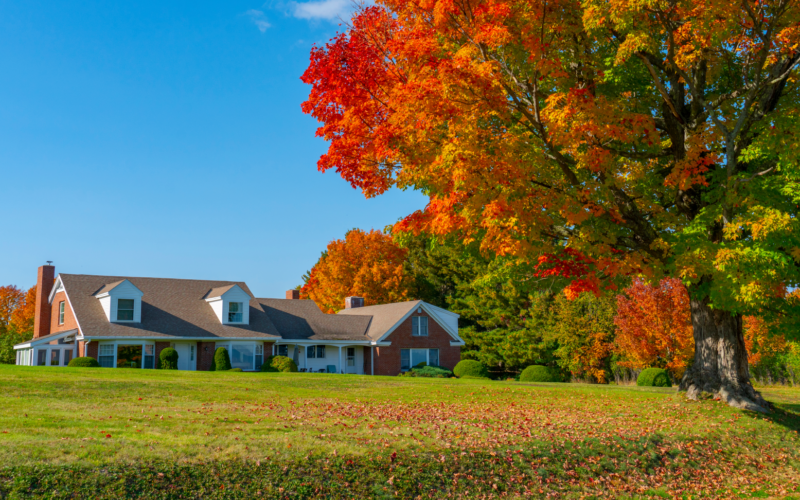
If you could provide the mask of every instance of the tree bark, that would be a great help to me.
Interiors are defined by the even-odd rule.
[[[699,299],[691,298],[691,314],[695,343],[694,363],[686,371],[680,385],[680,390],[686,391],[688,399],[698,400],[703,392],[712,394],[733,407],[767,413],[770,409],[769,403],[752,387],[750,380],[747,352],[744,341],[741,315],[713,309],[708,305],[708,299]]]

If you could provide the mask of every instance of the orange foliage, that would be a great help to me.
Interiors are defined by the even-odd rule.
[[[788,351],[789,345],[783,335],[769,334],[770,324],[762,318],[754,316],[746,316],[743,321],[744,335],[744,339],[748,355],[748,361],[751,366],[757,366],[763,359],[767,359],[784,352]]]
[[[36,294],[36,288],[34,285],[26,292],[12,313],[11,312],[10,323],[18,333],[33,331],[35,310]]]
[[[660,281],[658,286],[649,285],[640,279],[635,279],[631,286],[624,290],[625,294],[617,296],[617,313],[614,319],[617,330],[615,351],[624,357],[620,365],[638,369],[654,366],[667,369],[674,377],[679,378],[693,355],[694,349],[693,329],[691,321],[690,302],[688,292],[679,279],[667,278]]]
[[[25,297],[25,292],[13,285],[9,285],[0,287],[0,326],[9,326],[11,322],[13,313],[24,303]]]
[[[365,232],[359,229],[348,231],[344,240],[335,240],[329,243],[323,255],[311,270],[305,284],[301,289],[301,297],[314,300],[326,313],[334,313],[344,308],[344,299],[348,296],[359,296],[364,298],[366,305],[371,305],[410,300],[411,278],[406,272],[404,267],[407,251],[395,244],[390,236],[375,230]]]

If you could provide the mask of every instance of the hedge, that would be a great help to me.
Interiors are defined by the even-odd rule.
[[[417,377],[440,378],[448,378],[453,376],[453,372],[446,368],[434,365],[427,365],[421,367],[417,366],[406,372],[404,376]]]
[[[98,367],[100,366],[96,359],[92,357],[78,357],[74,358],[68,363],[68,367]]]
[[[159,358],[160,358],[160,368],[164,369],[173,370],[177,370],[179,357],[177,351],[171,347],[167,347],[161,351]]]
[[[481,362],[474,360],[462,360],[453,368],[453,373],[460,378],[467,376],[488,378],[488,370]]]
[[[297,366],[293,359],[285,356],[273,356],[270,365],[274,368],[281,372],[297,372],[298,370]]]
[[[637,386],[656,387],[671,387],[671,381],[668,373],[666,370],[658,368],[647,368],[640,373],[637,379]]]
[[[545,366],[539,365],[530,365],[523,370],[519,379],[522,382],[561,382],[561,377],[551,369]]]
[[[215,352],[210,369],[210,371],[227,371],[231,369],[231,364],[229,354],[227,349],[223,347],[218,347]]]

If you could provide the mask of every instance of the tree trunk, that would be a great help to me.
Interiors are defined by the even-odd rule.
[[[747,352],[743,335],[742,316],[710,308],[707,299],[700,300],[691,298],[691,314],[695,343],[695,355],[693,365],[686,370],[679,389],[686,392],[689,399],[698,400],[702,392],[710,393],[734,407],[754,411],[769,412],[769,405],[750,383]]]

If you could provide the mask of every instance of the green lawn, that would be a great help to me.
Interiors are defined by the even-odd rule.
[[[766,397],[777,404],[774,413],[764,416],[732,409],[714,401],[688,402],[672,389],[434,379],[316,374],[267,374],[17,367],[0,365],[0,498],[35,496],[58,498],[84,497],[215,498],[285,497],[289,498],[534,496],[663,498],[800,497],[800,389],[765,389]]]

